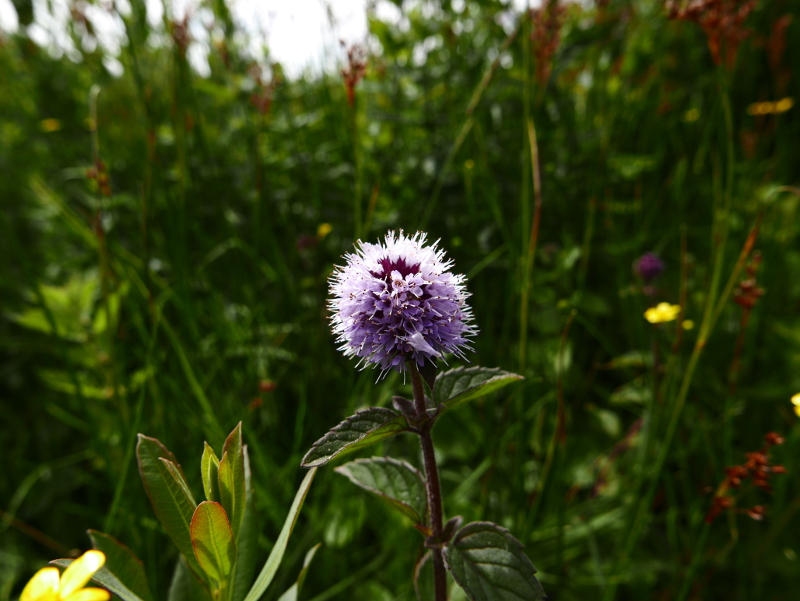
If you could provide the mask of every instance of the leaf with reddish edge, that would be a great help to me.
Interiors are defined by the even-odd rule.
[[[217,584],[218,589],[225,589],[236,559],[236,548],[230,523],[224,508],[218,502],[204,501],[197,506],[191,522],[191,540],[196,558],[206,575]]]

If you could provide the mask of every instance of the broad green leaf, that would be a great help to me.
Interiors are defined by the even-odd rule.
[[[167,597],[167,601],[212,601],[211,595],[187,566],[184,558],[179,557],[169,588]]]
[[[104,566],[92,576],[92,581],[105,588],[116,595],[123,601],[148,601],[137,595],[121,582],[119,578],[106,567]],[[74,560],[70,559],[55,559],[49,563],[65,568],[69,566]]]
[[[139,441],[137,445],[137,456],[141,478],[158,519],[178,549],[184,556],[190,568],[199,575],[203,573],[195,557],[191,541],[190,525],[196,504],[181,474],[174,457],[158,440],[139,434]]]
[[[210,445],[206,442],[204,445],[204,451],[201,462],[201,470],[204,493],[208,501],[219,501],[218,478],[218,471],[220,462]]]
[[[204,501],[198,505],[191,522],[191,538],[196,558],[206,574],[222,588],[227,583],[236,559],[236,549],[232,529],[226,512],[218,502]]]
[[[89,530],[88,534],[92,542],[94,549],[101,551],[105,554],[106,558],[105,568],[115,576],[131,591],[144,601],[154,601],[149,588],[146,574],[141,560],[126,546],[107,534],[94,530]]]
[[[321,543],[318,543],[307,552],[304,559],[303,565],[296,581],[289,589],[282,594],[278,601],[297,601],[300,590],[301,589],[307,574],[308,569],[313,558],[317,551],[321,547]]]
[[[246,488],[241,425],[241,421],[227,438],[223,448],[223,453],[219,468],[219,486],[220,502],[229,516],[235,540],[237,540],[244,513],[246,501]]]
[[[435,405],[442,403],[448,408],[452,408],[466,402],[485,395],[516,381],[524,379],[522,376],[495,368],[486,368],[476,366],[456,368],[438,375],[433,392]]]
[[[316,472],[316,467],[308,471],[297,492],[278,538],[265,564],[244,601],[258,601],[269,586],[277,571],[287,547],[288,541]]]
[[[435,597],[435,580],[432,553],[428,550],[420,559],[415,567],[414,580],[414,585],[416,596],[418,601],[434,601]]]
[[[255,511],[255,505],[253,501],[253,489],[251,483],[251,472],[247,445],[243,445],[243,451],[245,474],[245,483],[247,492],[244,516],[239,537],[236,542],[237,548],[237,558],[234,568],[234,573],[231,579],[233,583],[232,601],[243,601],[252,584],[256,563],[256,555],[258,532]]]
[[[422,474],[416,469],[406,462],[387,457],[374,457],[370,459],[360,459],[337,467],[335,471],[345,476],[358,486],[381,497],[417,524],[425,523],[427,504],[425,483]]]
[[[332,429],[316,442],[304,457],[301,466],[306,467],[314,467],[326,464],[335,457],[376,443],[386,438],[396,435],[406,429],[405,418],[396,411],[386,408],[370,408],[357,412]]]
[[[545,597],[543,590],[535,576],[536,570],[532,563],[522,551],[523,545],[509,534],[507,530],[495,524],[487,522],[474,522],[462,527],[445,548],[444,557],[446,566],[451,572],[455,580],[472,601],[542,601]]]

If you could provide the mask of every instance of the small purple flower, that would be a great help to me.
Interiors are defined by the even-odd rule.
[[[469,294],[464,287],[465,276],[450,273],[453,262],[444,258],[445,252],[434,245],[425,246],[426,234],[419,232],[410,237],[390,231],[385,238],[385,243],[372,244],[357,241],[355,253],[345,255],[347,266],[337,266],[331,276],[329,308],[333,314],[330,322],[345,355],[360,357],[359,365],[376,364],[383,372],[394,369],[400,373],[406,369],[405,362],[412,359],[419,366],[448,352],[463,358],[463,349],[472,350],[467,339],[478,332],[472,322],[472,312],[465,302]]]
[[[649,252],[641,256],[635,263],[634,270],[644,281],[649,283],[661,274],[666,269],[666,265],[656,254]]]

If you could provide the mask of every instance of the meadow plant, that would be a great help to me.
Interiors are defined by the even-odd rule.
[[[166,598],[190,601],[256,601],[261,598],[272,581],[282,561],[291,533],[314,477],[316,469],[308,471],[298,490],[288,516],[267,560],[257,578],[253,583],[257,531],[254,520],[253,491],[247,447],[243,443],[241,423],[227,436],[220,459],[209,444],[205,443],[201,464],[203,490],[206,500],[197,503],[175,456],[158,440],[139,434],[136,452],[140,475],[156,516],[181,554]],[[105,533],[90,529],[88,533],[94,548],[77,560],[61,559],[50,562],[66,568],[59,584],[58,568],[44,568],[37,573],[23,592],[20,601],[103,601],[111,598],[105,590],[92,588],[79,591],[90,578],[124,601],[154,601],[143,564],[127,547]],[[315,546],[307,556],[300,578],[281,598],[295,598]]]
[[[464,402],[475,399],[522,378],[514,373],[480,367],[458,368],[438,373],[438,363],[447,353],[463,359],[470,338],[478,334],[466,301],[465,276],[450,273],[453,263],[436,244],[426,245],[426,234],[419,232],[412,236],[389,231],[382,244],[356,243],[356,252],[345,256],[347,264],[335,269],[330,280],[332,327],[346,356],[360,357],[359,366],[380,368],[379,380],[391,369],[410,377],[414,400],[394,396],[393,409],[374,407],[357,412],[324,435],[303,458],[303,466],[312,469],[344,454],[406,431],[419,436],[425,475],[406,462],[388,457],[354,460],[335,469],[358,486],[382,498],[411,519],[416,529],[423,534],[426,551],[415,568],[415,590],[420,601],[447,601],[447,571],[472,601],[515,599],[530,601],[544,598],[543,590],[535,576],[536,569],[522,550],[523,545],[504,528],[488,521],[465,524],[459,515],[445,522],[432,429],[443,413]]]

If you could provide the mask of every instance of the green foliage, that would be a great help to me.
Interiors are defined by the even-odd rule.
[[[455,580],[461,586],[472,601],[540,601],[545,598],[544,591],[535,576],[536,569],[524,553],[522,544],[501,527],[490,522],[473,522],[461,528],[445,548],[445,561]]]
[[[405,419],[398,413],[390,409],[373,407],[359,411],[332,429],[314,444],[304,457],[302,463],[303,467],[312,467],[323,465],[336,457],[377,443],[387,438],[395,435],[405,430],[406,426]]]
[[[197,505],[182,474],[176,464],[175,457],[157,440],[139,434],[137,453],[140,475],[155,512],[160,522],[195,574],[202,578],[204,573],[195,556],[190,529],[191,522]]]
[[[490,393],[516,381],[524,379],[522,376],[504,371],[497,368],[486,368],[476,366],[472,367],[462,367],[446,371],[437,376],[433,391],[434,404],[442,403],[448,408],[453,408],[465,402],[470,401]]]
[[[288,541],[294,527],[317,468],[311,468],[306,475],[296,495],[279,536],[266,562],[249,593],[245,596],[245,601],[258,601],[272,581],[282,560],[287,547]]]
[[[98,550],[104,553],[106,557],[105,569],[120,580],[120,582],[130,589],[131,593],[143,601],[153,601],[153,596],[150,591],[143,563],[134,555],[130,549],[109,535],[91,529],[88,533],[94,549]]]
[[[426,525],[427,503],[424,478],[420,472],[406,462],[388,457],[374,457],[370,459],[360,459],[337,467],[336,471],[349,479],[356,485],[379,496],[418,525]]]

